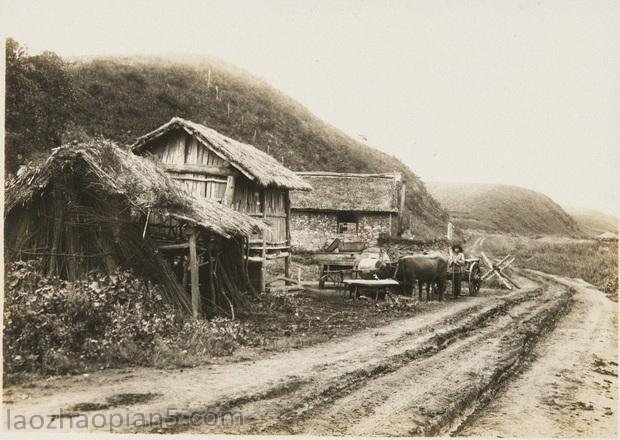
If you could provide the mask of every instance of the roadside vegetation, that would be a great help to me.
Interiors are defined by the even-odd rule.
[[[299,293],[267,293],[236,321],[224,318],[196,319],[181,314],[168,304],[157,286],[142,280],[129,271],[119,271],[109,276],[92,271],[88,280],[72,283],[43,275],[35,262],[15,262],[7,265],[4,311],[3,360],[5,385],[27,381],[40,376],[75,374],[102,369],[141,366],[164,368],[186,368],[212,362],[228,362],[311,345],[347,335],[356,330],[384,325],[392,320],[411,316],[420,308],[407,298],[386,301],[354,300],[327,290],[310,289]]]
[[[538,270],[558,275],[574,278],[581,278],[608,294],[611,299],[618,301],[618,242],[614,241],[557,239],[535,239],[523,237],[493,236],[484,242],[484,250],[496,256],[511,254],[517,257],[516,265],[520,267]]]
[[[110,276],[92,273],[88,280],[71,283],[42,275],[34,263],[16,262],[7,267],[4,310],[3,361],[5,376],[18,381],[20,376],[37,375],[73,374],[94,369],[134,365],[168,366],[200,361],[217,356],[228,355],[241,345],[251,345],[256,342],[247,325],[226,319],[200,320],[182,316],[166,303],[159,288],[141,280],[128,271],[119,271]]]

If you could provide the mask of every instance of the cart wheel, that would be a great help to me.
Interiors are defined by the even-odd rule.
[[[480,289],[481,283],[481,270],[478,262],[474,262],[470,267],[468,283],[469,295],[473,296],[477,295]]]

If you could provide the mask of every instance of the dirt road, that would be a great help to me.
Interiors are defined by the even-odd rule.
[[[618,382],[617,353],[618,343],[617,310],[603,294],[584,282],[555,277],[550,278],[576,291],[570,313],[560,321],[555,329],[538,343],[532,353],[533,363],[482,411],[470,420],[458,434],[464,435],[513,437],[517,436],[538,437],[617,437],[617,400]]]
[[[321,344],[252,361],[179,370],[134,369],[105,371],[86,376],[60,378],[5,389],[5,409],[10,409],[12,429],[19,416],[45,415],[49,419],[62,410],[63,430],[78,429],[77,420],[103,413],[98,422],[89,424],[88,429],[149,432],[214,432],[260,434],[435,435],[439,434],[488,435],[501,432],[512,435],[544,433],[563,435],[613,435],[616,417],[617,366],[616,308],[603,294],[577,282],[532,273],[520,281],[524,288],[513,292],[483,289],[478,297],[465,297],[438,305],[433,309],[382,327],[367,330]],[[201,419],[201,415],[212,415],[230,411],[243,413],[243,424]],[[173,415],[163,423],[155,416],[150,424],[133,415],[151,414]],[[539,423],[525,432],[534,415]],[[114,413],[128,416],[120,422],[112,417]]]

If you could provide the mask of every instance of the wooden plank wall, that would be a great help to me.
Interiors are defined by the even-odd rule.
[[[271,225],[271,229],[267,233],[266,239],[268,244],[284,245],[287,239],[286,230],[286,190],[274,188],[262,188],[244,176],[238,175],[235,179],[235,186],[232,198],[232,209],[257,217],[263,217],[262,191],[266,191],[265,200],[267,215],[266,221]],[[198,165],[224,167],[230,165],[229,163],[199,143],[197,139],[183,131],[179,130],[170,133],[154,141],[154,145],[150,150],[162,163],[172,165]],[[226,176],[187,172],[170,172],[173,178],[183,183],[188,190],[198,196],[223,201],[228,180]],[[252,242],[262,241],[261,237],[252,237]],[[149,223],[158,223],[163,226],[161,218]]]
[[[263,217],[263,208],[261,204],[261,197],[262,191],[266,191],[265,197],[266,209],[266,216],[265,220],[270,224],[271,228],[267,231],[266,238],[267,243],[272,245],[277,244],[284,245],[286,242],[286,191],[274,188],[262,188],[255,185],[250,181],[246,179],[238,179],[234,200],[234,209],[247,213],[252,216],[257,217]],[[261,237],[256,236],[251,238],[252,243],[262,242]]]
[[[200,144],[196,138],[182,131],[175,131],[157,140],[151,151],[162,163],[173,165],[194,165],[217,166],[225,166],[229,163]],[[198,196],[222,201],[226,188],[227,180],[225,176],[208,175],[197,173],[170,173],[174,178],[183,183],[188,190]]]

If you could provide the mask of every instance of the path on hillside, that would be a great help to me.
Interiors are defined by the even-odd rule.
[[[255,434],[288,433],[371,435],[433,435],[450,433],[460,429],[463,434],[489,434],[502,422],[504,411],[511,417],[513,429],[529,422],[530,412],[510,405],[511,379],[534,355],[534,363],[514,383],[527,379],[527,375],[548,372],[564,384],[557,391],[557,397],[546,392],[553,388],[553,377],[547,388],[539,389],[537,382],[524,382],[524,390],[541,409],[537,414],[542,418],[580,392],[584,394],[571,410],[576,420],[559,431],[567,435],[578,435],[580,430],[606,436],[615,417],[615,407],[587,396],[598,391],[590,382],[573,382],[575,375],[586,369],[589,376],[602,375],[597,382],[614,394],[617,387],[615,356],[610,349],[611,341],[603,329],[614,331],[615,306],[605,296],[579,283],[533,273],[520,281],[524,288],[511,292],[483,289],[478,297],[465,297],[439,305],[435,310],[314,346],[272,355],[255,361],[206,366],[183,370],[161,370],[146,368],[104,371],[86,376],[60,378],[5,389],[5,402],[14,415],[52,415],[76,405],[78,409],[71,415],[99,413],[166,413],[171,407],[182,423],[136,427],[133,418],[115,430],[167,432],[222,432]],[[203,423],[189,427],[190,416],[207,411],[242,411],[244,425],[210,427]],[[544,340],[549,348],[540,355],[534,345],[573,305],[573,309],[560,321],[561,325]],[[578,372],[568,363],[560,370],[555,351],[571,360],[574,351]],[[612,414],[601,418],[600,407],[609,406]],[[508,397],[492,397],[506,385]],[[552,341],[556,338],[570,338],[557,347]],[[119,396],[138,396],[134,401],[117,400]],[[594,334],[603,341],[600,345],[590,343]],[[110,399],[121,403],[105,408]],[[150,400],[139,403],[145,392]],[[488,400],[493,405],[481,410]],[[579,310],[590,310],[590,314],[581,314]],[[599,424],[591,424],[595,414]],[[589,410],[590,401],[596,409]]]

